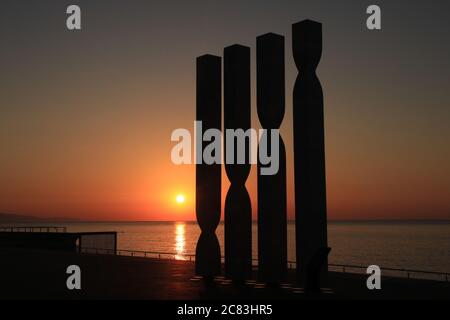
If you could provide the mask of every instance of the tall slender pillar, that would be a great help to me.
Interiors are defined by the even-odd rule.
[[[245,142],[245,163],[238,164],[238,144],[240,139],[230,137],[226,131],[225,136],[225,158],[227,163],[229,159],[229,147],[234,144],[234,164],[226,163],[225,167],[228,178],[231,184],[225,199],[225,275],[234,280],[243,280],[251,277],[252,239],[252,230],[251,201],[245,186],[246,181],[250,172],[250,142],[248,138]],[[224,49],[224,123],[225,129],[241,129],[245,131],[251,127],[250,100],[250,48],[239,45],[233,45]]]
[[[196,214],[198,223],[201,229],[201,233],[197,243],[196,252],[196,274],[206,277],[212,277],[221,273],[221,259],[220,246],[215,231],[220,221],[221,207],[221,164],[208,164],[197,161],[196,168]],[[205,55],[197,58],[197,90],[196,117],[197,121],[202,121],[202,130],[214,129],[221,130],[221,58],[213,55]],[[205,147],[202,141],[197,147],[196,154],[201,156]]]
[[[287,269],[287,222],[286,214],[287,208],[286,201],[286,162],[285,147],[283,141],[279,135],[278,160],[279,164],[278,172],[272,175],[263,175],[261,169],[270,165],[263,165],[258,156],[258,258],[259,262],[258,269],[258,276],[261,281],[272,283],[279,283],[286,277]],[[272,143],[270,130],[279,129],[283,119],[285,110],[285,72],[284,49],[284,36],[268,33],[257,38],[257,110],[262,128],[267,129],[267,149],[270,153]],[[276,156],[271,153],[271,157]]]
[[[299,72],[295,83],[293,95],[294,145],[295,179],[296,239],[297,282],[301,285],[307,286],[312,282],[316,283],[315,279],[325,276],[327,272],[327,256],[328,252],[327,243],[326,184],[325,173],[324,130],[323,96],[322,87],[315,72],[321,58],[322,50],[322,24],[309,20],[305,20],[292,25],[292,47],[294,60]]]

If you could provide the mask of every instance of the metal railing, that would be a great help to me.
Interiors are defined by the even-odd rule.
[[[0,226],[0,232],[45,232],[66,233],[67,231],[67,227],[61,226]]]
[[[449,282],[450,280],[450,273],[443,272],[427,271],[410,269],[406,269],[386,267],[380,267],[381,270],[385,272],[390,272],[399,276],[410,279],[425,279]],[[195,254],[179,254],[171,252],[147,251],[130,250],[122,249],[118,249],[116,253],[117,255],[126,256],[163,259],[181,260],[188,261],[195,261]],[[349,274],[366,274],[367,266],[355,265],[337,264],[329,263],[328,266],[336,271]],[[82,253],[109,254],[113,254],[113,252],[104,249],[88,248],[83,248]],[[287,261],[289,269],[294,269],[296,266],[296,261]],[[252,258],[253,268],[256,268],[258,264],[258,259]],[[224,256],[220,259],[224,262]]]
[[[388,272],[394,274],[410,279],[423,279],[436,280],[448,282],[450,281],[450,273],[443,272],[429,271],[399,268],[385,267],[379,267],[384,273]],[[328,266],[333,268],[344,273],[362,273],[366,274],[367,266],[354,265],[334,264],[329,263]],[[355,272],[356,269],[360,272]]]

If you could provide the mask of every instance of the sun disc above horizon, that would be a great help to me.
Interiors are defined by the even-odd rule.
[[[179,204],[183,204],[186,200],[185,195],[180,193],[180,194],[177,195],[175,200],[177,200],[175,201]]]

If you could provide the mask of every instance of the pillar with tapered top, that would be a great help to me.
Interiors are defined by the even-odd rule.
[[[327,272],[327,256],[329,249],[327,245],[327,219],[325,165],[323,96],[321,84],[316,74],[316,69],[321,58],[322,50],[322,24],[308,19],[292,25],[292,47],[295,64],[299,72],[296,79],[293,94],[294,161],[295,177],[295,202],[296,238],[297,283],[306,287],[311,286],[317,287],[319,276],[322,280]]]
[[[264,174],[263,169],[268,167],[274,163],[264,164],[258,155],[258,169],[257,174],[258,186],[258,280],[270,283],[279,283],[285,279],[287,272],[287,230],[286,177],[286,162],[285,147],[282,138],[278,135],[278,146],[275,154],[271,154],[272,159],[278,156],[278,171]],[[272,139],[271,130],[278,130],[283,120],[285,109],[285,71],[284,48],[284,37],[273,33],[268,33],[257,38],[257,108],[259,119],[263,129],[267,129],[266,135],[262,137],[267,139],[267,152],[272,151],[272,144],[277,145]],[[258,148],[262,148],[263,139]]]
[[[234,280],[243,280],[251,277],[252,267],[251,263],[252,255],[252,217],[251,202],[245,184],[250,172],[250,142],[247,138],[242,148],[238,147],[239,140],[234,135],[230,136],[227,130],[241,130],[245,131],[251,127],[250,100],[250,48],[239,45],[233,45],[224,49],[224,116],[225,138],[225,156],[226,162],[225,167],[227,176],[230,182],[230,186],[225,199],[225,275]],[[244,163],[238,163],[239,152],[245,152],[245,159]],[[234,156],[233,163],[229,161],[231,150]]]
[[[202,159],[203,151],[210,142],[203,142],[200,137],[199,142],[196,146],[196,217],[201,230],[196,249],[196,274],[207,278],[221,274],[221,259],[220,246],[215,231],[220,221],[221,209],[221,163],[206,164]],[[201,128],[203,132],[209,129],[214,129],[221,130],[221,58],[213,55],[205,55],[197,58],[197,73],[196,116],[197,121],[201,121]],[[202,132],[196,132],[198,136]]]

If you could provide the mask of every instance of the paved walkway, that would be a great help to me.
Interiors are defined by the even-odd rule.
[[[194,277],[194,263],[190,262],[132,257],[15,250],[0,249],[0,299],[18,298],[39,299],[205,299],[305,299],[313,298],[328,299],[363,298],[369,299],[392,298],[439,298],[450,299],[450,284],[443,282],[389,278],[382,278],[382,291],[369,291],[366,287],[366,276],[337,273],[331,273],[329,288],[319,295],[310,295],[288,286],[284,288],[268,288],[253,281],[243,285],[237,286],[222,278],[218,278],[213,284],[206,285]],[[82,273],[82,291],[66,289],[66,267],[73,264],[80,266]]]

